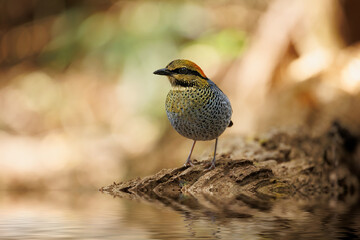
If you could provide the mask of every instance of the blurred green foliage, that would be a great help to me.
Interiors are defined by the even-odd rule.
[[[67,10],[58,17],[52,29],[53,35],[52,39],[41,56],[40,60],[43,65],[64,69],[76,61],[82,61],[82,64],[100,66],[104,71],[116,72],[122,69],[126,63],[131,62],[139,68],[151,62],[169,61],[173,58],[176,58],[181,50],[192,44],[202,44],[210,47],[226,58],[233,58],[239,55],[246,45],[246,34],[239,29],[217,29],[211,17],[211,9],[205,7],[205,3],[181,2],[170,2],[140,1],[138,2],[127,2],[108,10],[86,15],[84,8],[76,8]]]

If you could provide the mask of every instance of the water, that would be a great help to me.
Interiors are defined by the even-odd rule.
[[[220,206],[221,212],[210,208],[200,208],[192,211],[181,206],[169,206],[151,201],[120,199],[94,191],[82,193],[72,192],[52,192],[40,194],[22,194],[0,193],[0,239],[138,239],[239,239],[360,239],[360,208],[358,202],[349,205],[341,202],[321,202],[314,204],[303,202],[299,204],[295,204],[288,200],[274,204],[271,209],[255,209],[249,214],[236,214],[225,206]]]

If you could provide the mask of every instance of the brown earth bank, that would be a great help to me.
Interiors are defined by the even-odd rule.
[[[100,191],[116,196],[143,200],[169,206],[176,210],[191,211],[195,209],[200,209],[216,213],[223,216],[246,217],[252,216],[256,211],[261,212],[281,207],[283,204],[294,207],[298,204],[311,208],[322,203],[340,202],[348,206],[358,203],[359,191],[358,170],[360,155],[359,138],[353,135],[338,123],[335,122],[325,134],[315,137],[305,131],[274,131],[255,139],[248,140],[240,137],[234,137],[223,140],[220,146],[215,169],[207,170],[211,158],[210,153],[208,159],[200,161],[194,161],[195,165],[191,167],[181,167],[173,169],[164,169],[154,175],[125,182],[115,183],[106,187],[102,187]]]

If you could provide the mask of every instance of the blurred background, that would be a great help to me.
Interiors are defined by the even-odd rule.
[[[234,126],[226,131],[224,137],[232,135],[251,136],[277,128],[305,126],[315,134],[325,131],[335,118],[354,132],[360,133],[360,27],[360,2],[356,0],[269,0],[176,1],[64,0],[0,0],[0,189],[27,191],[55,189],[95,189],[113,182],[154,173],[162,168],[180,166],[185,161],[192,142],[178,135],[171,127],[166,117],[164,103],[170,85],[166,78],[153,75],[153,71],[166,66],[173,59],[184,58],[196,62],[204,71],[229,97],[232,103]],[[199,159],[205,149],[213,147],[213,141],[199,144],[193,156]]]

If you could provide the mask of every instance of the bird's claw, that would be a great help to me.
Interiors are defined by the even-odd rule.
[[[192,166],[190,167],[194,166],[194,164],[189,158],[184,165],[185,167]]]
[[[211,163],[210,167],[206,168],[206,171],[209,171],[215,169],[215,163]]]

